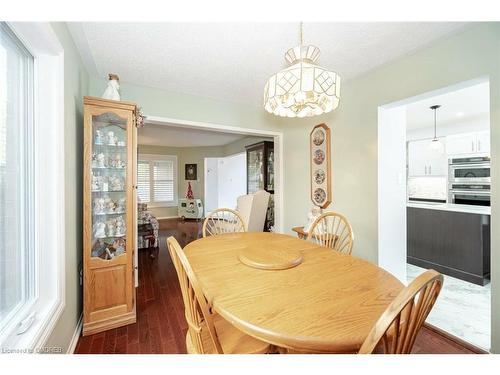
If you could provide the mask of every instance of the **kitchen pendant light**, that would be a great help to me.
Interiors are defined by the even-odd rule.
[[[442,142],[437,138],[437,109],[441,107],[440,105],[434,105],[429,108],[434,111],[434,137],[431,141],[429,145],[429,148],[433,151],[437,153],[442,154],[444,153],[444,146]]]
[[[340,98],[340,78],[338,74],[316,65],[320,54],[319,48],[312,45],[303,45],[303,25],[301,21],[300,26],[300,44],[286,52],[285,57],[290,66],[271,76],[266,83],[264,91],[264,106],[265,110],[275,115],[285,117],[307,117],[324,114],[333,110],[338,107]]]

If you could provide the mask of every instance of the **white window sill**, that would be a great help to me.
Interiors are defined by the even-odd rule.
[[[147,205],[148,209],[151,208],[161,208],[172,207],[176,207],[178,206],[178,202],[176,201],[172,202],[162,202],[148,203]]]
[[[35,303],[18,312],[23,316],[29,316],[31,312],[35,312],[35,319],[31,326],[22,334],[17,335],[18,325],[14,324],[5,329],[11,333],[2,339],[0,354],[19,353],[52,353],[54,354],[63,353],[63,347],[45,347],[44,345],[47,339],[58,320],[65,306],[64,302],[59,300],[51,301],[46,301],[40,300]]]

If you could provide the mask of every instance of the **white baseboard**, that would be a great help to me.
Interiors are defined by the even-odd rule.
[[[67,350],[67,354],[73,354],[76,348],[82,330],[83,322],[83,314],[81,314],[79,319],[74,332],[70,343]]]
[[[157,220],[168,219],[179,218],[179,216],[166,216],[162,217],[156,217]]]

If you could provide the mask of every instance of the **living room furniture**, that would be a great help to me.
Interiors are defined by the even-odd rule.
[[[267,343],[256,339],[235,328],[231,323],[212,311],[202,291],[197,278],[192,269],[181,247],[174,237],[168,237],[167,242],[168,249],[178,275],[185,308],[185,317],[188,329],[186,333],[186,347],[189,354],[248,354],[269,353],[271,346]]]
[[[154,233],[154,229],[152,223],[148,223],[144,224],[138,224],[138,238],[141,238],[142,240],[140,245],[138,245],[138,250],[148,249],[150,253],[150,257],[154,259],[155,257],[155,253],[159,250],[158,246],[155,246],[156,241],[156,237]]]
[[[239,232],[246,232],[247,230],[246,224],[244,220],[240,214],[236,211],[231,209],[225,208],[221,208],[213,211],[208,214],[204,222],[202,227],[202,231],[203,237],[214,236],[220,234],[232,233]]]
[[[148,249],[150,253],[150,257],[154,259],[156,254],[159,250],[159,223],[155,216],[147,209],[147,204],[143,203],[138,203],[138,218],[137,222],[138,226],[138,250]]]
[[[269,202],[270,194],[264,190],[259,190],[257,192],[241,196],[237,198],[237,206],[236,211],[238,211],[247,225],[247,231],[252,232],[261,232],[264,230]]]
[[[383,353],[388,354],[410,354],[414,343],[418,333],[425,320],[429,314],[440,292],[443,282],[443,276],[434,270],[428,270],[419,276],[409,285],[401,291],[374,325],[368,336],[360,349],[359,354],[371,354],[376,350],[381,342],[383,343]]]
[[[136,105],[133,103],[89,97],[84,97],[84,147],[83,230],[83,269],[84,275],[83,294],[83,335],[88,335],[136,322],[136,315],[133,259],[136,240],[136,191],[135,187],[137,152],[135,119]]]
[[[270,141],[262,141],[245,147],[247,156],[247,194],[254,193],[260,190],[264,190],[270,193],[269,206],[267,211],[266,220],[264,227],[265,232],[273,229],[274,225],[274,142]]]
[[[260,232],[248,232],[206,237],[190,243],[183,249],[204,293],[213,310],[243,332],[261,340],[283,347],[301,351],[323,352],[354,353],[358,351],[373,325],[404,287],[398,279],[383,269],[372,263],[350,255],[342,254],[325,247],[284,234]],[[264,270],[253,268],[239,262],[237,256],[240,251],[249,248],[264,249],[269,252],[300,251],[304,259],[298,266],[284,270]]]
[[[181,198],[178,201],[178,216],[183,219],[202,219],[204,210],[202,200],[197,198],[193,199]]]

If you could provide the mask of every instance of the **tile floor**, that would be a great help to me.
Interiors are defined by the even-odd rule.
[[[491,284],[488,284],[484,287],[460,280],[450,276],[444,275],[444,281],[443,288],[437,301],[427,320],[427,322],[482,349],[489,350],[490,346],[491,300]],[[407,277],[408,283],[414,279],[421,273],[425,271],[425,269],[407,263]]]

